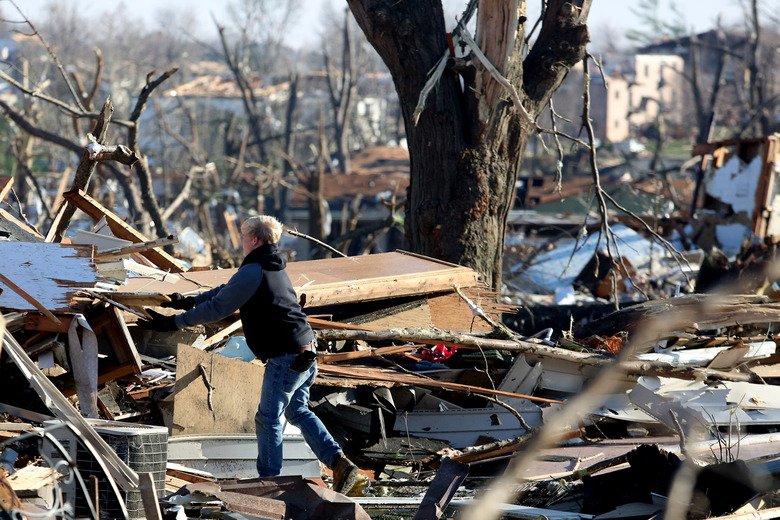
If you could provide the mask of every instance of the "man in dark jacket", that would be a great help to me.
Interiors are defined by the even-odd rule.
[[[260,477],[280,475],[282,463],[282,415],[299,428],[308,444],[320,460],[333,470],[335,491],[347,493],[358,478],[358,468],[347,458],[320,420],[308,407],[310,387],[317,375],[315,337],[297,300],[296,294],[285,269],[287,258],[277,250],[283,227],[279,221],[269,215],[248,218],[241,226],[244,261],[227,283],[193,297],[184,297],[176,292],[163,306],[187,311],[174,316],[166,316],[149,310],[152,320],[139,323],[149,328],[170,331],[189,326],[218,321],[239,310],[247,345],[257,357],[265,363],[265,370],[261,398],[255,420],[258,443],[257,469]]]

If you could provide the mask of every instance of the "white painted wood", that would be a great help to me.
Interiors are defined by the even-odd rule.
[[[90,232],[83,230],[78,230],[76,236],[73,241],[74,244],[82,244],[87,245],[91,244],[96,246],[98,251],[100,252],[112,249],[124,247],[132,245],[132,242],[109,235]]]
[[[0,273],[27,293],[49,311],[68,311],[71,298],[77,290],[83,287],[94,287],[101,278],[97,273],[91,258],[91,246],[75,246],[47,243],[15,242],[0,242]],[[0,308],[19,310],[36,310],[34,306],[0,281],[0,288],[4,289],[0,295]]]

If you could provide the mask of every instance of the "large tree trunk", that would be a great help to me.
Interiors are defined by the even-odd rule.
[[[464,59],[454,59],[429,94],[423,111],[415,125],[414,111],[429,74],[448,47],[442,8],[440,0],[419,0],[415,2],[398,2],[394,0],[347,0],[359,25],[391,71],[402,109],[410,151],[411,177],[407,203],[406,230],[413,251],[468,266],[483,274],[490,285],[500,287],[506,220],[514,198],[516,178],[528,140],[536,131],[536,125],[514,106],[511,92],[497,81],[471,50]],[[475,41],[489,61],[509,82],[533,120],[537,118],[571,67],[583,58],[588,37],[585,22],[591,0],[549,0],[542,27],[535,45],[524,61],[525,0],[481,0]]]

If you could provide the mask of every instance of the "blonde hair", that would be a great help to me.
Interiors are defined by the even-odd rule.
[[[243,221],[241,228],[242,233],[258,238],[263,244],[272,244],[276,243],[280,240],[283,229],[281,222],[274,217],[266,215],[257,216],[251,217]]]

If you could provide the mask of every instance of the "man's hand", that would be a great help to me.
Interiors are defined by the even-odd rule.
[[[178,327],[175,322],[175,315],[167,316],[161,314],[151,309],[146,309],[147,313],[153,318],[150,320],[138,320],[138,325],[144,328],[162,332],[178,331]]]
[[[180,310],[187,310],[192,309],[195,305],[195,297],[192,296],[186,297],[179,293],[173,293],[168,295],[170,302],[164,302],[159,306],[166,308],[170,308]]]

